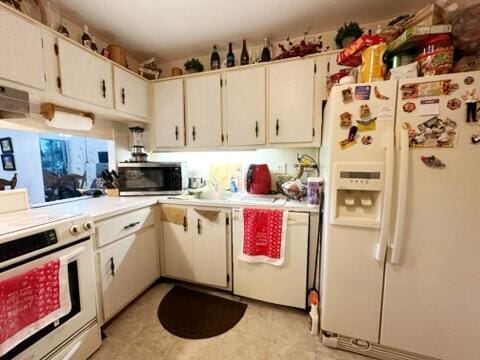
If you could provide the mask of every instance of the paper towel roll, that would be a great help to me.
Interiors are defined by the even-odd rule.
[[[45,119],[45,123],[50,127],[61,129],[64,129],[80,131],[90,131],[93,127],[93,121],[88,117],[83,116],[59,110],[56,110],[52,119],[50,120]]]

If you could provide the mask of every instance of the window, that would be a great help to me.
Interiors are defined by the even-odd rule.
[[[10,138],[13,150],[8,156],[14,159],[14,169],[10,166],[0,168],[0,190],[14,187],[28,189],[30,204],[36,204],[82,196],[82,190],[98,187],[96,179],[101,177],[102,171],[109,169],[109,160],[114,164],[115,157],[113,141],[95,138],[57,134],[5,129],[0,129],[0,138]]]

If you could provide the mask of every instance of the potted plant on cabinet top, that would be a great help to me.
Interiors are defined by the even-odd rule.
[[[363,34],[363,30],[360,27],[358,23],[354,22],[350,22],[349,24],[345,23],[342,27],[338,29],[335,39],[336,44],[339,49],[344,48]]]
[[[184,66],[186,71],[190,73],[202,72],[204,70],[204,66],[201,63],[197,58],[193,58],[185,62]]]

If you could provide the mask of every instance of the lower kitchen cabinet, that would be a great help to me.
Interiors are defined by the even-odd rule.
[[[182,224],[162,220],[165,273],[166,276],[223,288],[229,288],[230,269],[228,265],[230,260],[230,239],[229,210],[222,209],[174,206],[174,208],[184,210],[185,215]],[[168,206],[164,205],[162,211],[167,211]]]
[[[159,258],[155,227],[149,226],[135,233],[113,243],[99,250],[98,254],[99,274],[101,282],[100,290],[101,292],[101,301],[103,313],[103,319],[108,320],[159,277],[160,273],[159,266]]]

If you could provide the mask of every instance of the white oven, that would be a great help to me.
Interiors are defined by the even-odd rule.
[[[92,242],[91,237],[94,231],[92,222],[86,216],[76,216],[65,219],[61,219],[43,224],[14,231],[0,236],[0,282],[28,272],[54,260],[61,258],[67,259],[68,289],[71,304],[70,311],[58,319],[39,329],[31,335],[0,356],[0,360],[11,359],[84,359],[91,355],[101,344],[100,331],[97,323],[95,283]],[[32,219],[24,219],[22,225],[27,225]]]

